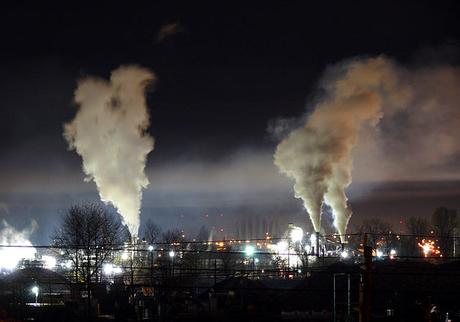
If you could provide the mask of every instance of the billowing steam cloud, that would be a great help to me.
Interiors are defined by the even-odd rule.
[[[328,204],[332,209],[335,227],[341,235],[345,234],[346,228],[352,213],[347,204],[345,189],[351,184],[352,158],[352,150],[357,143],[361,128],[377,125],[387,109],[390,114],[394,109],[404,108],[411,96],[411,91],[402,81],[401,73],[392,62],[380,56],[379,58],[351,62],[331,70],[324,83],[324,96],[315,107],[305,125],[292,131],[278,146],[273,160],[280,170],[295,181],[295,196],[302,199],[316,231],[320,232],[321,215],[323,203]]]
[[[64,126],[64,136],[68,142],[70,149],[74,149],[83,159],[83,168],[87,181],[94,180],[97,186],[102,201],[113,204],[122,216],[132,235],[137,235],[140,221],[139,217],[143,188],[147,187],[149,181],[145,174],[146,157],[154,148],[154,139],[145,132],[149,126],[149,113],[146,105],[145,92],[146,88],[155,78],[154,74],[149,70],[135,66],[122,66],[112,72],[110,81],[98,78],[90,77],[80,80],[74,95],[74,99],[78,106],[78,111],[74,120]]]
[[[34,259],[36,251],[29,239],[31,234],[38,228],[37,222],[33,219],[29,227],[21,231],[17,230],[13,227],[5,220],[2,221],[3,228],[0,229],[0,244],[10,246],[0,248],[0,269],[11,270],[15,268],[22,259]],[[22,246],[20,247],[10,247],[12,246]]]

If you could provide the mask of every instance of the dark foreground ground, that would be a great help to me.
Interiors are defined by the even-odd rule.
[[[70,284],[56,273],[43,269],[24,269],[2,279],[0,286],[0,321],[221,321],[265,321],[359,321],[360,307],[364,295],[360,290],[360,284],[363,274],[363,265],[350,262],[337,263],[307,270],[273,276],[242,274],[211,279],[199,283],[183,276],[167,277],[154,281],[154,286],[140,285],[130,286],[121,281],[110,284],[92,285],[92,298],[89,302],[82,286]],[[432,263],[428,260],[408,261],[385,260],[373,262],[370,273],[371,291],[367,297],[370,302],[371,321],[460,321],[460,262]],[[42,293],[36,304],[29,291],[31,283],[40,283]]]

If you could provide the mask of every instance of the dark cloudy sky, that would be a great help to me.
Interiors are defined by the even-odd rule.
[[[151,118],[151,133],[156,139],[155,149],[149,157],[147,171],[151,184],[144,194],[142,220],[151,217],[166,227],[184,227],[191,231],[206,221],[203,215],[225,214],[225,228],[232,231],[235,218],[248,215],[281,216],[309,228],[309,223],[300,201],[294,198],[290,182],[278,173],[272,162],[272,155],[277,143],[268,129],[276,119],[300,117],[305,111],[306,103],[314,97],[317,82],[327,67],[349,58],[384,54],[401,63],[413,66],[440,62],[455,65],[459,62],[460,19],[457,2],[397,1],[367,1],[348,3],[341,1],[293,1],[241,3],[229,2],[165,2],[144,4],[81,4],[54,6],[24,3],[1,5],[0,28],[0,216],[20,228],[27,225],[32,217],[36,219],[41,227],[34,237],[39,242],[47,242],[50,231],[66,208],[75,202],[98,199],[94,183],[84,183],[80,157],[74,152],[69,152],[62,136],[62,124],[72,119],[76,110],[72,100],[77,79],[89,75],[106,77],[121,64],[135,63],[152,69],[159,79],[148,95]],[[429,216],[438,205],[460,208],[460,182],[445,169],[443,177],[426,180],[362,180],[350,187],[350,201],[355,213],[350,226],[369,216],[385,216],[396,225],[400,219],[412,215]],[[458,166],[448,168],[458,174]]]

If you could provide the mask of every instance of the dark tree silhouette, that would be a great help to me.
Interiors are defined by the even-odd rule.
[[[444,256],[453,256],[454,237],[459,224],[459,218],[456,210],[448,209],[444,207],[441,207],[436,209],[432,217],[432,224],[435,235],[439,237],[439,241],[442,252]]]
[[[178,243],[184,241],[184,238],[181,236],[183,235],[181,231],[177,229],[173,229],[175,230],[169,230],[163,233],[161,237],[161,242],[165,244],[165,247],[171,248],[173,247],[169,247],[174,243]]]
[[[122,225],[120,220],[113,215],[107,212],[101,205],[94,203],[88,203],[81,205],[74,205],[64,214],[60,227],[56,228],[53,238],[55,246],[61,250],[60,255],[65,259],[70,260],[73,264],[75,281],[79,283],[83,282],[86,286],[88,294],[88,303],[90,303],[91,289],[90,284],[99,280],[99,273],[103,264],[112,254],[114,246],[121,244],[120,238],[122,230]]]
[[[420,217],[412,217],[414,216],[407,218],[406,225],[409,234],[414,235],[420,236],[421,237],[425,237],[429,234],[430,230],[430,226],[429,222],[425,219]]]
[[[143,234],[146,242],[150,244],[152,244],[160,241],[162,234],[162,228],[150,219],[148,219],[144,227]]]
[[[389,254],[391,248],[395,243],[395,237],[392,233],[392,225],[377,218],[372,218],[370,219],[364,220],[359,230],[362,233],[368,233],[368,245],[375,249],[380,248],[384,250],[384,252]]]
[[[401,240],[402,250],[404,255],[413,256],[421,256],[421,250],[418,246],[418,243],[429,235],[431,228],[430,224],[426,219],[419,217],[412,217],[414,216],[408,218],[406,222],[406,226],[408,234],[414,236],[403,236]]]

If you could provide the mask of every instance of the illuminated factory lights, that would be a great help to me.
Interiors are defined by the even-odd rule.
[[[434,240],[428,240],[422,239],[421,243],[418,243],[418,245],[421,249],[424,255],[424,257],[435,256],[443,257],[440,250],[440,247],[436,245]]]
[[[19,247],[7,247],[0,249],[0,269],[10,271],[14,270],[22,259],[35,259],[36,250],[37,249],[33,248],[31,243],[27,241],[18,245]],[[31,246],[29,247],[20,247],[22,246]]]
[[[107,263],[103,265],[103,270],[104,274],[109,275],[114,275],[122,273],[122,268],[117,266],[110,263]]]

